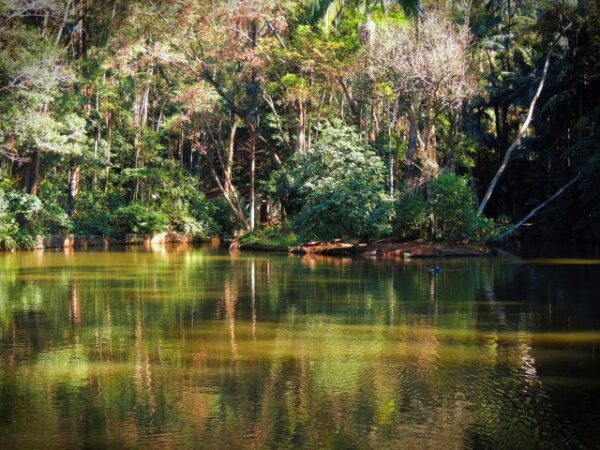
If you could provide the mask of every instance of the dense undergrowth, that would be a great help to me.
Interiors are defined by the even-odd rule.
[[[510,223],[528,223],[527,234],[537,237],[599,239],[600,169],[600,77],[600,11],[596,2],[481,2],[288,0],[150,2],[138,0],[105,2],[42,0],[0,2],[0,248],[30,248],[39,236],[66,234],[120,238],[126,235],[175,231],[202,238],[217,234],[229,238],[244,236],[246,242],[282,244],[339,238],[349,240],[390,238],[484,243],[504,233]]]

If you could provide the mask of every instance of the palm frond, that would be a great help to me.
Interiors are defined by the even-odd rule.
[[[323,16],[323,26],[325,33],[328,33],[331,28],[341,13],[343,9],[346,4],[346,0],[332,0],[326,10]]]
[[[401,6],[405,13],[409,17],[421,17],[424,13],[422,0],[384,0],[365,2],[365,0],[310,0],[308,3],[309,8],[308,12],[309,14],[308,18],[312,22],[322,21],[324,32],[328,33],[345,8],[351,6],[358,7],[361,5],[372,5],[380,3],[385,11],[385,3],[395,3]]]

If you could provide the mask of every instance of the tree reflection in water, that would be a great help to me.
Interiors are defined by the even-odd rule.
[[[447,261],[445,271],[432,278],[427,264],[323,258],[241,254],[233,255],[209,248],[166,251],[137,251],[129,252],[18,254],[0,256],[0,434],[5,448],[271,448],[562,448],[578,444],[599,444],[589,425],[599,418],[595,410],[580,411],[581,423],[574,423],[565,416],[565,405],[576,391],[554,383],[557,373],[569,382],[573,361],[586,373],[598,373],[599,363],[591,357],[600,335],[591,331],[589,315],[599,313],[593,299],[570,281],[583,276],[598,287],[597,265],[571,267],[569,272],[552,270],[556,265],[523,266],[503,260]],[[581,385],[592,398],[599,398],[597,385]],[[545,283],[527,284],[532,272]],[[545,381],[543,367],[554,370]]]

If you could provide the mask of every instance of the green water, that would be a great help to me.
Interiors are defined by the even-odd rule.
[[[0,449],[142,448],[157,449],[335,448],[339,449],[568,448],[600,447],[600,259],[590,258],[487,259],[442,261],[444,272],[432,277],[427,270],[431,262],[392,262],[243,253],[238,256],[210,248],[180,249],[158,247],[152,250],[0,254]]]

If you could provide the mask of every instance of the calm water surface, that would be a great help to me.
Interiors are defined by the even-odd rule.
[[[210,248],[181,249],[157,248],[153,251],[63,252],[0,254],[0,449],[142,448],[155,449],[335,448],[339,449],[600,448],[600,258],[548,255],[521,260],[493,259],[443,261],[444,272],[432,277],[427,270],[431,262],[392,262],[242,253],[238,256]]]

